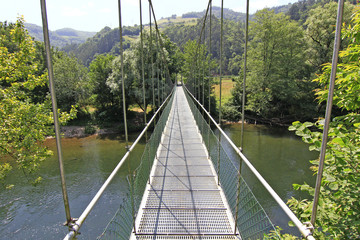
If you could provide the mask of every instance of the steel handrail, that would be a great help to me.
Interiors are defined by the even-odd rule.
[[[302,223],[291,210],[283,201],[267,182],[250,162],[246,157],[221,128],[219,125],[212,117],[208,112],[190,92],[185,85],[183,85],[188,93],[192,98],[202,109],[217,128],[220,132],[230,144],[235,151],[241,158],[246,165],[262,184],[265,188],[279,205],[286,214],[295,225],[304,237],[309,240],[316,240],[312,235],[311,231],[307,227],[307,226]]]
[[[154,120],[155,118],[165,105],[165,104],[172,95],[174,92],[174,87],[171,92],[159,108],[155,113],[151,119],[146,125],[145,127],[120,161],[107,179],[102,186],[98,191],[86,208],[80,216],[75,222],[72,226],[70,232],[65,236],[64,240],[66,240],[73,239],[77,234],[83,223],[95,205],[102,195],[105,190],[113,179],[123,164],[127,159],[137,144],[143,136],[147,130]]]

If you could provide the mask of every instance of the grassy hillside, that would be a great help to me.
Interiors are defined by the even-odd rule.
[[[172,25],[176,25],[178,24],[191,26],[196,25],[197,21],[197,18],[191,18],[175,17],[171,17],[167,18],[163,18],[157,21],[159,28],[164,28]]]

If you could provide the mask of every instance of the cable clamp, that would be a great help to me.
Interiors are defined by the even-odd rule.
[[[72,219],[68,222],[65,222],[63,225],[68,227],[70,232],[71,231],[72,231],[76,233],[77,234],[82,234],[76,230],[74,227],[77,226],[78,226],[78,230],[80,227],[80,225],[75,222],[79,219],[77,218],[70,218]]]
[[[304,222],[303,224],[305,225],[306,229],[308,229],[311,233],[312,234],[314,230],[314,226],[310,223],[312,222]]]

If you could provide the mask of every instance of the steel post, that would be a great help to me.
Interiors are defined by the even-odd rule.
[[[54,76],[52,63],[51,56],[50,42],[49,37],[48,22],[47,17],[46,4],[45,0],[40,0],[41,8],[43,28],[44,41],[45,45],[46,55],[46,60],[48,69],[49,81],[49,88],[51,96],[54,124],[56,140],[57,151],[58,155],[58,159],[60,171],[63,200],[65,208],[66,218],[66,226],[70,224],[72,220],[71,218],[69,201],[67,191],[65,177],[65,172],[63,164],[63,159],[61,141],[61,136],[59,120],[58,116],[58,112],[56,96],[54,81]]]
[[[316,182],[314,198],[311,218],[311,222],[312,226],[315,226],[315,223],[319,198],[321,185],[322,176],[326,151],[329,127],[330,123],[333,100],[334,89],[336,74],[338,58],[339,51],[341,40],[341,30],[343,11],[344,4],[344,0],[339,0],[338,5],[337,20],[336,24],[335,37],[334,47],[333,51],[332,64],[328,96],[325,116],[325,120],[323,132],[322,142],[319,161],[319,165],[317,177]]]

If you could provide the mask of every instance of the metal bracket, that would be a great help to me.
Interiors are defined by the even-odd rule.
[[[306,226],[306,230],[307,228],[312,234],[314,230],[314,226],[310,223],[312,222],[306,222],[302,223]]]
[[[71,218],[71,220],[67,222],[64,222],[63,225],[68,227],[70,231],[74,231],[74,232],[79,235],[82,233],[75,231],[77,230],[73,227],[77,225],[79,228],[80,226],[75,222],[79,219],[77,218]]]

